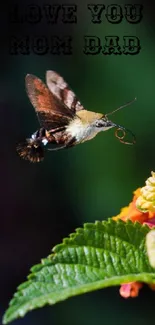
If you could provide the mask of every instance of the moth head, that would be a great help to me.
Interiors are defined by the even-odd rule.
[[[100,132],[101,131],[105,131],[111,128],[116,127],[116,124],[109,120],[106,116],[107,115],[103,115],[102,117],[94,121],[93,121],[92,125],[96,130],[96,131]]]

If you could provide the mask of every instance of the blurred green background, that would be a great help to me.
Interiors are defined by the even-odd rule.
[[[132,198],[132,192],[137,188],[143,185],[145,180],[155,168],[154,132],[155,110],[155,45],[154,41],[155,29],[153,14],[155,8],[155,4],[148,1],[140,2],[143,6],[143,20],[138,24],[129,24],[125,19],[119,24],[110,24],[102,13],[103,20],[101,24],[92,24],[90,12],[87,8],[88,1],[74,1],[78,8],[78,23],[71,25],[62,23],[60,19],[57,25],[48,25],[44,19],[40,24],[32,25],[27,23],[19,24],[11,24],[8,17],[13,2],[4,2],[3,29],[3,39],[1,49],[1,73],[0,77],[1,95],[0,99],[1,113],[0,125],[1,135],[1,251],[1,299],[0,310],[2,315],[18,285],[25,280],[31,266],[39,262],[41,258],[48,255],[52,247],[61,242],[62,238],[67,236],[85,222],[93,222],[97,220],[104,220],[119,213],[120,209],[128,204]],[[63,76],[77,95],[84,106],[91,111],[107,113],[137,96],[137,102],[112,116],[112,120],[132,130],[136,134],[137,142],[135,146],[123,145],[114,137],[114,129],[100,134],[93,140],[66,151],[46,152],[46,157],[43,163],[32,165],[18,157],[16,151],[16,144],[22,139],[32,134],[39,126],[34,110],[26,94],[24,78],[27,73],[33,73],[45,81],[45,72],[50,69],[58,72]],[[17,324],[30,324],[87,325],[101,324],[108,325],[138,324],[137,325],[151,324],[154,319],[154,312],[152,308],[152,302],[155,298],[155,294],[145,286],[137,299],[125,300],[119,296],[119,287],[107,289],[70,299],[57,305],[34,311],[21,320],[16,321]],[[22,36],[32,36],[69,35],[73,36],[73,55],[34,55],[10,55],[8,49],[10,36]],[[92,35],[100,37],[104,44],[104,37],[109,35],[126,36],[136,36],[140,39],[142,49],[138,55],[101,55],[87,56],[83,53],[84,35]],[[33,3],[26,1],[19,1],[22,7]],[[73,1],[53,1],[53,3],[68,4]],[[41,6],[44,2],[40,0],[36,3]],[[114,2],[104,1],[105,6]],[[120,4],[118,0],[114,4]]]

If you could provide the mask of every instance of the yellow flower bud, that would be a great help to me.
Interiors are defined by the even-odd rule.
[[[136,208],[142,212],[146,212],[150,211],[151,212],[155,212],[155,172],[151,172],[151,174],[152,176],[147,179],[146,182],[146,186],[142,187],[140,190],[140,196],[137,198],[136,203]]]

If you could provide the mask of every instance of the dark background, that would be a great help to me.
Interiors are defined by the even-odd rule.
[[[1,23],[1,52],[0,95],[1,170],[1,204],[0,208],[1,216],[0,228],[1,254],[1,292],[0,311],[2,315],[18,285],[25,280],[31,266],[36,264],[50,253],[51,248],[85,222],[92,222],[105,219],[118,214],[121,208],[129,203],[132,197],[132,192],[138,187],[143,185],[145,180],[155,168],[154,133],[155,109],[155,44],[154,40],[155,34],[153,13],[155,9],[151,2],[143,2],[143,18],[140,24],[129,24],[124,18],[121,24],[109,24],[103,13],[103,20],[101,24],[94,25],[91,21],[91,16],[87,7],[88,1],[64,1],[59,4],[74,3],[78,4],[78,23],[71,25],[62,23],[60,18],[58,24],[50,26],[44,21],[38,25],[22,24],[11,24],[9,18],[9,12],[13,2],[7,2],[3,3]],[[113,121],[123,125],[130,129],[136,134],[137,142],[135,146],[122,145],[114,136],[114,130],[99,135],[93,140],[69,150],[51,153],[46,151],[46,158],[43,163],[34,165],[20,159],[16,152],[16,144],[22,139],[32,134],[39,126],[34,110],[26,94],[24,80],[26,73],[32,73],[44,80],[46,69],[58,71],[68,82],[86,108],[93,111],[107,113],[137,96],[137,102],[113,116]],[[53,324],[66,325],[74,323],[74,325],[97,324],[113,325],[134,324],[140,325],[149,324],[154,320],[154,311],[152,307],[155,296],[147,287],[143,289],[137,299],[125,300],[119,296],[118,287],[107,289],[70,299],[57,305],[34,311],[15,323],[20,324]],[[9,37],[13,35],[17,36],[32,35],[60,35],[70,34],[73,38],[73,55],[55,55],[49,54],[41,56],[33,54],[27,55],[9,55]],[[112,55],[105,56],[101,54],[90,56],[83,54],[83,35],[95,35],[101,38],[103,43],[105,35],[129,36],[136,36],[140,38],[142,48],[138,56]],[[19,1],[22,7],[33,2]],[[44,1],[39,1],[35,4],[43,5]],[[114,3],[104,1],[105,5]]]

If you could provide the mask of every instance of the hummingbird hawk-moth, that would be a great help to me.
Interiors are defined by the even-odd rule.
[[[106,115],[89,111],[84,108],[73,92],[63,78],[57,73],[53,71],[46,71],[46,85],[38,78],[31,74],[27,74],[25,80],[27,93],[31,103],[34,107],[41,127],[29,138],[24,142],[19,144],[17,147],[18,154],[24,159],[34,162],[39,162],[43,160],[44,156],[44,148],[48,143],[56,146],[53,148],[48,148],[48,150],[59,150],[65,148],[69,148],[77,144],[82,143],[93,138],[101,131],[105,131],[114,127],[116,128],[115,136],[122,142],[127,144],[131,144],[135,143],[135,137],[132,132],[119,125],[114,123],[108,119],[108,115],[109,115],[126,106],[132,103],[134,100],[118,108],[114,111]],[[127,132],[130,132],[133,138],[133,142],[127,142],[123,140]],[[119,135],[119,131],[123,131],[123,135]]]

